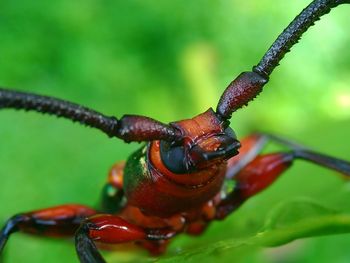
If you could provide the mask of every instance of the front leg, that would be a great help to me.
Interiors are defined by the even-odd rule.
[[[92,217],[83,222],[76,234],[75,240],[76,244],[76,250],[79,258],[82,263],[101,263],[105,261],[99,252],[94,241],[110,244],[114,244],[138,241],[160,241],[167,240],[175,235],[175,231],[168,229],[145,229],[130,223],[118,216],[100,214]]]
[[[350,162],[315,152],[299,145],[279,137],[270,135],[254,135],[242,140],[243,153],[229,161],[230,168],[228,168],[227,180],[233,180],[237,183],[235,187],[231,192],[226,193],[226,197],[218,204],[216,218],[220,219],[224,218],[243,204],[246,200],[255,195],[269,186],[286,170],[293,164],[294,160],[299,159],[313,163],[338,172],[345,176],[350,177]],[[281,152],[262,155],[259,155],[267,139],[271,139],[276,142],[291,148],[291,152]]]
[[[310,154],[313,156],[324,156],[330,160],[334,160],[335,158],[326,156],[326,155],[317,153],[304,146],[283,137],[277,135],[264,133],[255,133],[246,137],[241,140],[241,144],[242,146],[239,151],[239,155],[233,157],[229,159],[227,168],[226,177],[227,179],[231,179],[235,177],[239,172],[259,155],[267,144],[267,143],[272,142],[287,148],[292,151],[297,152],[300,154],[303,152],[305,153],[309,153],[309,159],[311,158]],[[340,163],[332,168],[335,170],[337,170],[342,173],[349,174],[348,162],[340,160],[338,161],[346,163],[341,170],[337,169],[336,166],[342,166]],[[317,163],[317,160],[312,162]]]
[[[0,232],[0,253],[1,253],[10,235],[19,231],[37,235],[52,236],[74,236],[74,234],[78,228],[82,220],[95,214],[96,214],[96,211],[86,206],[72,204],[70,205],[64,205],[46,209],[39,210],[31,212],[23,213],[18,214],[9,219]]]
[[[104,187],[102,191],[102,195],[100,209],[104,213],[114,214],[120,211],[124,207],[126,203],[126,199],[124,194],[123,185],[123,178],[125,163],[126,162],[122,161],[114,164],[110,170],[108,176],[107,182]]]

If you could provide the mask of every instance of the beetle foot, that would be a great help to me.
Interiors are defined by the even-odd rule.
[[[2,253],[3,249],[6,244],[8,239],[11,234],[18,231],[19,230],[18,225],[18,224],[28,220],[29,218],[23,215],[16,215],[11,218],[10,218],[2,229],[0,233],[0,254]]]

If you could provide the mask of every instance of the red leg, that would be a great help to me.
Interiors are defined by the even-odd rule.
[[[216,217],[219,219],[225,218],[229,214],[240,206],[246,200],[266,188],[271,184],[292,164],[294,157],[293,153],[275,153],[258,156],[246,166],[234,177],[237,184],[233,191],[226,196],[219,204],[217,208],[217,213]]]
[[[339,172],[346,176],[350,176],[350,163],[342,160],[307,150],[298,149],[287,153],[276,153],[258,156],[235,175],[234,179],[237,184],[233,191],[227,194],[227,196],[218,204],[216,218],[223,218],[236,209],[246,200],[263,190],[273,183],[286,169],[290,167],[295,159],[302,159]]]
[[[85,206],[72,204],[73,205],[66,205],[24,213],[16,215],[9,219],[3,228],[0,233],[0,254],[3,249],[10,235],[15,232],[19,231],[33,234],[49,236],[74,236],[74,234],[78,228],[82,220],[95,214],[96,214],[95,210]]]
[[[139,241],[137,242],[153,241],[162,242],[174,236],[176,232],[166,229],[145,229],[130,223],[123,219],[117,216],[107,215],[96,215],[84,221],[76,234],[76,250],[81,262],[87,263],[98,262],[106,262],[98,251],[94,241],[101,242],[101,243],[114,244]],[[155,248],[153,245],[150,249]]]
[[[124,161],[115,163],[109,172],[108,178],[107,182],[102,191],[101,210],[104,213],[108,213],[113,214],[118,212],[124,207],[126,203],[126,199],[124,194],[123,185],[123,173],[125,162]]]
[[[235,179],[237,183],[235,191],[240,198],[240,199],[245,200],[249,198],[263,190],[273,183],[286,169],[290,167],[294,158],[293,153],[274,153],[272,154],[262,155],[258,156],[251,162],[239,173],[237,175]]]
[[[235,156],[228,160],[228,168],[226,174],[226,179],[230,179],[234,176],[244,167],[256,157],[261,151],[265,145],[267,141],[267,136],[262,134],[253,134],[246,137],[241,140],[241,147],[239,150],[239,154]]]
[[[268,134],[256,133],[242,139],[241,142],[242,148],[241,146],[239,155],[232,157],[228,162],[228,166],[226,174],[226,178],[230,179],[237,175],[245,166],[257,157],[268,142],[273,142],[288,148],[296,154],[295,158],[303,159],[335,170],[348,176],[350,176],[349,162],[334,158],[323,154],[317,153],[311,150],[306,147],[301,145],[279,136]]]

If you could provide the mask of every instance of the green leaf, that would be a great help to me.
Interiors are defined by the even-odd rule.
[[[259,247],[266,247],[282,245],[297,239],[316,236],[350,233],[350,214],[342,213],[327,207],[311,199],[301,198],[286,201],[279,204],[272,210],[266,218],[265,223],[260,232],[253,236],[239,239],[235,238],[222,241],[180,253],[179,254],[157,260],[157,262],[165,262],[169,263],[179,261],[179,260],[188,262],[200,259],[206,259],[210,256],[221,254],[229,253],[230,256],[238,252],[239,255],[244,254]]]

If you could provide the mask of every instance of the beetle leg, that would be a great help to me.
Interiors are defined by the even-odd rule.
[[[146,241],[164,241],[174,236],[176,232],[165,229],[145,229],[130,223],[119,217],[110,215],[102,214],[91,217],[82,223],[76,234],[75,240],[76,244],[76,251],[81,262],[86,263],[97,263],[106,262],[98,251],[97,247],[94,241],[96,241],[107,244],[114,244],[139,241],[139,242]]]
[[[350,163],[346,161],[311,151],[302,149],[298,149],[287,153],[275,153],[263,155],[259,155],[255,158],[239,171],[237,173],[234,178],[237,184],[235,188],[225,196],[218,205],[216,218],[220,219],[223,218],[236,209],[248,199],[265,189],[275,181],[286,169],[290,167],[295,159],[302,159],[339,172],[346,176],[350,176]]]
[[[102,194],[101,207],[101,211],[112,214],[116,213],[124,206],[126,202],[124,193],[123,188],[123,170],[125,165],[124,161],[117,163],[113,165],[109,173],[107,182],[103,189]]]
[[[267,138],[265,135],[256,133],[258,134],[253,134],[246,137],[241,140],[241,147],[239,150],[239,154],[229,159],[228,162],[226,174],[226,178],[228,179],[232,179],[237,173],[257,156],[261,151],[266,144],[267,142]]]
[[[229,179],[233,178],[236,174],[250,162],[258,156],[268,142],[273,142],[282,146],[284,146],[293,151],[299,152],[300,154],[305,153],[312,153],[313,156],[320,155],[313,151],[308,148],[283,137],[276,135],[264,133],[255,133],[242,139],[241,142],[242,147],[240,148],[239,155],[232,157],[228,162],[228,168],[226,174],[226,178]],[[330,157],[332,159],[336,159],[331,157]]]
[[[19,231],[33,234],[49,236],[74,236],[75,231],[77,230],[82,220],[97,213],[96,211],[88,207],[81,205],[64,205],[51,208],[39,210],[31,212],[18,214],[9,219],[0,232],[0,253],[1,253],[10,235],[15,232]]]
[[[281,145],[286,146],[290,149],[300,149],[305,148],[295,143],[281,137],[273,135],[261,133],[255,133],[246,137],[241,140],[241,147],[239,151],[239,155],[237,155],[228,160],[228,168],[226,174],[226,179],[231,179],[243,168],[250,162],[256,158],[260,153],[269,141],[272,141]]]
[[[256,194],[264,189],[274,182],[292,163],[294,159],[293,153],[272,153],[274,154],[260,155],[257,156],[237,173],[234,177],[236,184],[235,188],[228,193],[224,193],[224,196],[217,206],[216,217],[218,219],[222,219],[235,210],[241,205],[250,197]]]

